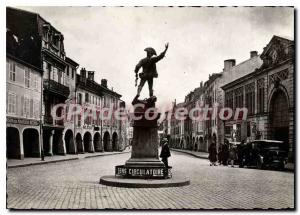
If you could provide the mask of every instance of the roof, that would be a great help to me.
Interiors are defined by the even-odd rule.
[[[92,92],[101,96],[103,96],[103,92],[117,97],[120,98],[123,96],[119,94],[118,93],[107,88],[98,83],[98,82],[90,80],[86,78],[86,82],[81,81],[80,76],[81,78],[80,74],[76,74],[76,85],[79,87],[81,87],[86,90]]]
[[[7,7],[7,10],[13,10],[23,13],[25,13],[39,17],[40,19],[49,24],[50,24],[53,29],[59,33],[62,33],[54,27],[51,23],[46,20],[39,14],[35,12],[25,10],[17,8],[11,7]]]
[[[65,60],[66,62],[71,64],[75,66],[75,67],[79,66],[79,64],[70,58],[69,57],[65,57]]]
[[[263,53],[257,57],[253,57],[232,68],[231,74],[229,74],[230,81],[224,83],[224,85],[220,87],[224,90],[226,90],[234,86],[266,72],[271,69],[273,68],[269,66],[269,68],[264,67],[264,63],[262,59],[264,59],[264,58],[269,51],[273,44],[274,40],[278,40],[283,41],[287,44],[291,44],[294,42],[284,38],[274,35],[270,41],[264,49]],[[283,61],[277,63],[276,66],[279,66],[287,62],[290,59],[284,60],[283,58]],[[238,78],[234,78],[234,76],[239,76]]]
[[[258,142],[272,143],[285,143],[283,141],[273,140],[269,140],[266,139],[262,140],[254,140],[250,142],[255,142],[253,143]]]
[[[267,47],[264,47],[263,53],[261,55],[262,58],[266,55],[271,48],[274,41],[279,40],[279,41],[283,41],[284,44],[284,42],[287,43],[292,43],[295,41],[285,38],[275,35],[274,35],[266,46]]]

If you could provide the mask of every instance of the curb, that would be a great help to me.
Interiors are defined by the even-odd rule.
[[[22,167],[37,165],[45,165],[45,164],[61,162],[69,161],[82,159],[93,158],[103,156],[114,155],[119,154],[123,154],[131,152],[132,151],[127,151],[129,152],[120,152],[114,153],[108,154],[110,153],[105,154],[89,155],[85,156],[81,158],[80,157],[70,158],[66,158],[59,160],[42,161],[40,162],[34,163],[20,164],[8,166],[7,164],[7,169]]]
[[[198,158],[204,159],[208,159],[208,157],[204,156],[197,155],[191,152],[178,150],[176,149],[170,149],[170,150],[182,153],[188,154]]]
[[[111,154],[107,154],[109,153],[106,154],[102,154],[92,155],[88,156],[90,155],[84,157],[84,159],[89,158],[93,158],[101,156],[115,155],[119,154],[123,154],[131,152],[132,151],[127,151],[129,152],[118,152]]]
[[[196,155],[192,153],[187,151],[183,151],[175,149],[170,149],[170,150],[183,153],[188,154],[195,157],[203,159],[208,159],[208,157]],[[294,168],[291,167],[291,168],[286,167],[285,170],[285,171],[290,172],[294,172]]]
[[[54,163],[68,161],[75,160],[79,160],[79,158],[66,158],[64,159],[58,160],[48,161],[44,161],[36,163],[20,164],[11,166],[7,166],[8,170],[10,168],[23,167],[37,165],[41,165],[45,164]]]

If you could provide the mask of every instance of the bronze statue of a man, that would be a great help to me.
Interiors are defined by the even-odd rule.
[[[153,95],[153,78],[157,78],[158,74],[156,68],[156,63],[162,59],[165,55],[166,52],[168,48],[168,42],[165,46],[165,49],[160,55],[156,56],[153,55],[157,55],[155,50],[153,48],[149,47],[143,50],[147,52],[147,57],[140,60],[138,64],[137,64],[135,68],[136,78],[136,82],[138,78],[138,72],[141,67],[143,68],[143,71],[139,74],[140,80],[141,78],[140,83],[138,87],[137,93],[137,97],[139,97],[142,89],[146,81],[148,82],[149,92],[150,97],[154,96]]]

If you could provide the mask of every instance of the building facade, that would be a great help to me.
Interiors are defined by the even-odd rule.
[[[106,120],[91,120],[89,116],[83,122],[83,118],[68,117],[71,105],[78,101],[87,106],[98,106],[99,110],[107,108],[116,109],[121,106],[125,107],[125,103],[120,100],[121,95],[108,88],[106,79],[102,79],[101,84],[94,82],[94,71],[87,71],[83,74],[77,75],[79,64],[67,56],[64,47],[64,35],[38,14],[18,9],[8,7],[6,11],[7,19],[7,56],[6,60],[7,122],[7,158],[13,158],[34,157],[73,154],[98,151],[115,151],[124,149],[126,142],[126,123],[112,117]]]
[[[185,130],[185,121],[182,117],[182,119],[175,116],[175,114],[180,113],[183,108],[185,108],[185,103],[180,103],[176,104],[176,100],[173,105],[171,117],[171,126],[170,137],[171,147],[177,148],[179,149],[183,149],[187,146],[184,132]]]
[[[274,36],[264,49],[260,57],[263,62],[261,66],[247,75],[225,85],[221,88],[225,91],[226,106],[235,108],[241,106],[248,108],[248,115],[247,120],[227,120],[226,125],[225,134],[229,137],[237,141],[243,140],[248,141],[256,139],[272,139],[284,141],[289,150],[289,158],[293,162],[294,148],[294,127],[294,116],[295,110],[294,85],[295,81],[294,68],[294,42],[285,38]]]
[[[202,108],[204,104],[204,91],[205,93],[203,82],[201,82],[199,87],[194,90],[194,98],[193,105],[195,109],[194,113],[193,114],[194,118],[192,121],[192,129],[193,145],[193,149],[196,151],[203,151],[205,147],[204,144],[204,132],[205,124],[203,118],[201,118],[203,113],[200,110],[201,106]]]
[[[41,99],[41,90],[42,70],[31,65],[12,55],[7,54],[6,61],[6,129],[7,135],[6,139],[7,153],[7,158],[13,158],[22,159],[25,157],[39,157],[41,154],[41,123],[41,107],[40,103]]]
[[[120,129],[121,124],[120,120],[116,119],[113,113],[112,117],[106,120],[102,120],[102,130],[101,130],[103,142],[104,151],[117,151],[121,150],[122,141],[121,143],[120,140],[120,136],[121,138]],[[108,88],[108,84],[106,79],[102,79],[101,82],[102,92],[103,96],[102,101],[102,110],[105,109],[115,110],[120,107],[125,106],[124,102],[120,100],[121,96],[121,95],[111,89]]]

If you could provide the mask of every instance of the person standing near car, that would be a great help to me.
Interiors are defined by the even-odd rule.
[[[209,157],[208,157],[210,162],[210,166],[218,166],[216,165],[217,159],[217,150],[215,142],[212,142],[210,145],[208,151],[209,149]]]
[[[242,140],[241,143],[237,148],[237,152],[239,167],[243,167],[244,166],[243,161],[244,154],[245,142],[246,141]]]

